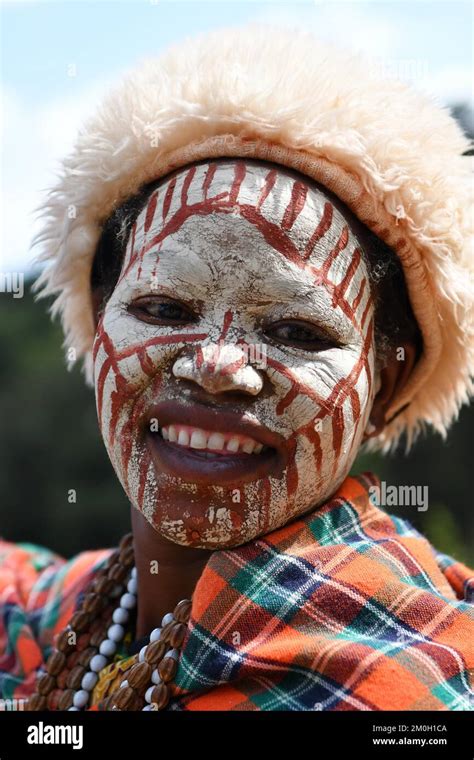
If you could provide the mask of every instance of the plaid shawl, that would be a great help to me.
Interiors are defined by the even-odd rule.
[[[324,506],[278,530],[235,549],[213,552],[194,591],[191,617],[178,668],[175,691],[168,710],[468,710],[474,707],[472,680],[474,664],[474,609],[462,599],[465,582],[474,576],[474,571],[438,552],[405,520],[391,516],[371,502],[368,489],[379,481],[368,473],[347,480]],[[36,676],[50,653],[54,635],[66,625],[86,584],[105,562],[112,549],[84,552],[68,561],[38,546],[0,542],[0,698],[22,698],[32,693]],[[108,668],[108,681],[115,667],[119,678],[128,663],[120,658]]]

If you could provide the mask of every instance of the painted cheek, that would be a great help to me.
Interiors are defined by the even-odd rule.
[[[96,399],[100,428],[110,458],[119,479],[131,502],[142,512],[147,507],[147,516],[150,521],[155,510],[149,507],[157,504],[157,492],[156,481],[150,455],[144,440],[145,430],[143,426],[144,414],[148,406],[163,394],[163,382],[170,379],[174,355],[189,343],[198,344],[208,336],[204,332],[167,330],[167,334],[159,334],[149,325],[124,314],[120,306],[125,285],[123,281],[120,291],[113,295],[106,308],[103,319],[98,329],[94,347]]]
[[[316,267],[312,261],[307,264],[320,283],[325,282],[332,296],[333,308],[341,310],[350,320],[358,337],[355,346],[348,350],[328,352],[317,358],[309,372],[304,361],[299,365],[270,358],[269,363],[280,397],[275,410],[283,426],[292,429],[288,441],[293,453],[286,474],[287,505],[294,515],[303,512],[312,501],[318,501],[330,492],[335,483],[346,473],[357,451],[373,400],[374,345],[373,326],[373,302],[367,284],[366,271],[358,248],[334,276],[334,263],[349,240],[344,228],[326,259]],[[331,213],[321,224],[329,229],[328,219],[334,219]]]

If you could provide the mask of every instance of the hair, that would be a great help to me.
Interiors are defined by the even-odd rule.
[[[380,370],[385,366],[391,352],[405,341],[414,343],[417,359],[421,356],[423,345],[422,336],[409,299],[403,268],[399,258],[389,246],[358,220],[350,210],[333,193],[313,182],[318,187],[350,218],[358,236],[363,242],[363,254],[368,270],[375,310],[375,336],[377,365]],[[91,291],[100,291],[100,312],[104,309],[118,281],[128,240],[132,227],[152,192],[165,181],[168,175],[143,186],[136,195],[132,196],[116,209],[103,224],[100,238],[95,251],[91,275]],[[298,172],[288,169],[287,171],[302,178]],[[305,181],[311,182],[310,178],[304,177]]]
[[[415,348],[415,359],[418,360],[423,350],[423,342],[422,335],[412,308],[407,289],[403,267],[399,258],[389,246],[371,231],[364,226],[364,245],[363,252],[369,274],[375,309],[375,338],[378,368],[386,365],[390,353],[404,342],[411,342]]]

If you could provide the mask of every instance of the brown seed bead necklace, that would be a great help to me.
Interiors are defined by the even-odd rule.
[[[99,679],[99,673],[110,661],[127,632],[125,626],[137,602],[137,583],[134,562],[133,534],[129,533],[122,538],[118,547],[108,559],[105,566],[87,586],[81,603],[66,627],[57,637],[56,644],[46,663],[46,672],[37,679],[35,693],[29,698],[26,709],[31,711],[54,710],[75,711],[85,709],[89,706],[92,691]],[[180,652],[186,633],[191,610],[191,599],[180,600],[173,612],[163,616],[162,625],[151,632],[148,644],[144,645],[120,685],[99,705],[99,709],[130,711],[164,710],[170,701],[173,678],[176,674]]]

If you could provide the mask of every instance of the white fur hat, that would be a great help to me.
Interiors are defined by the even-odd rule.
[[[186,40],[168,49],[159,59],[146,61],[107,96],[98,111],[81,129],[71,154],[63,161],[59,179],[40,208],[45,224],[32,243],[42,245],[38,260],[49,262],[35,284],[41,295],[56,295],[51,312],[61,314],[66,346],[74,348],[78,357],[84,357],[87,380],[92,380],[91,350],[94,336],[90,281],[92,261],[102,225],[114,209],[145,184],[193,161],[213,157],[250,157],[279,163],[308,175],[335,193],[367,226],[396,251],[403,265],[410,299],[423,336],[423,353],[408,381],[389,409],[388,418],[396,415],[374,443],[385,450],[391,447],[405,430],[409,444],[427,422],[443,435],[473,391],[474,357],[474,325],[472,174],[469,157],[461,156],[471,145],[447,111],[400,82],[377,75],[362,57],[326,46],[304,31],[251,23],[242,27],[220,29]]]

